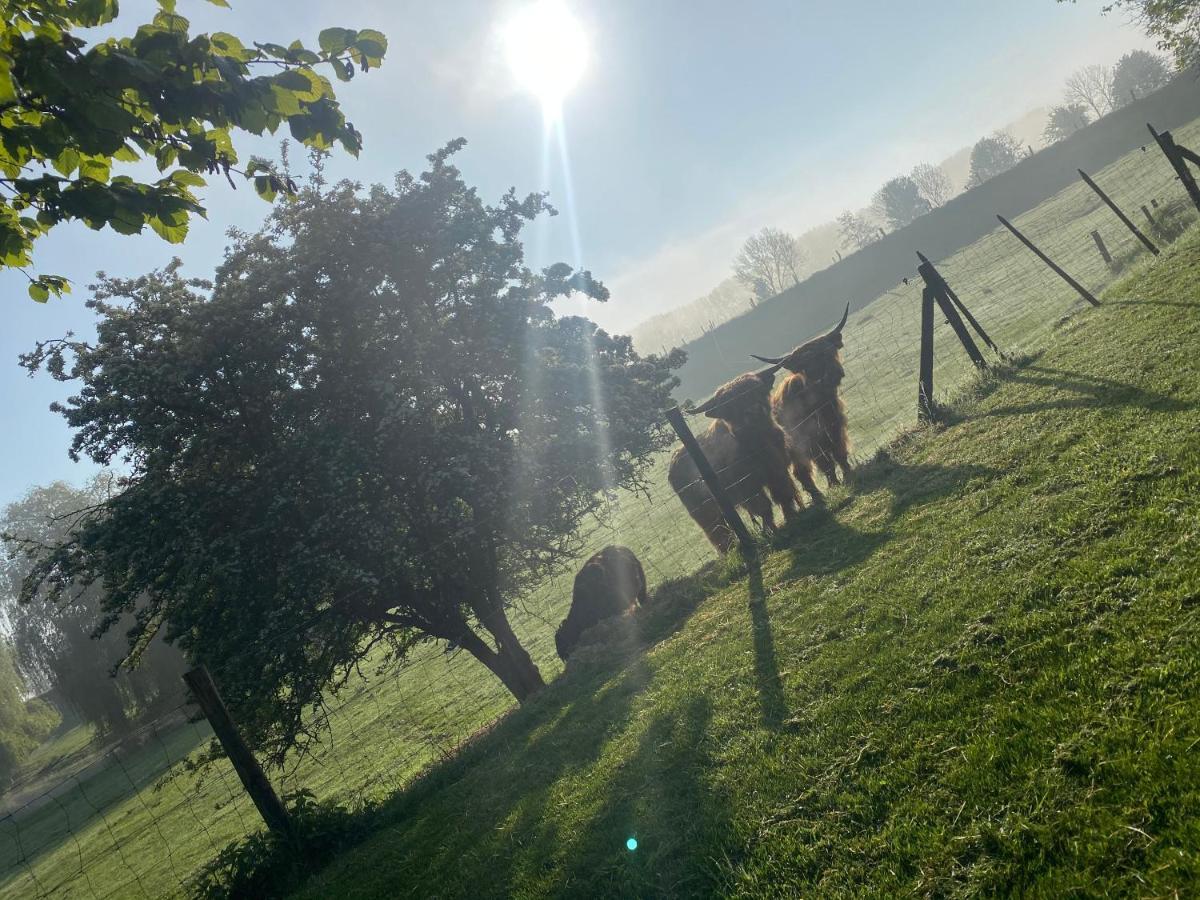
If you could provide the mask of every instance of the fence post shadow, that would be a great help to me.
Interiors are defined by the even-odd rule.
[[[751,614],[755,661],[755,673],[763,726],[772,731],[781,730],[788,714],[776,658],[772,628],[766,604],[766,598],[760,563],[756,559],[748,563],[748,603]]]

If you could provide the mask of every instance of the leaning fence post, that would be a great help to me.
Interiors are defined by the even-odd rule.
[[[1081,169],[1076,169],[1084,181],[1114,213],[1120,220],[1143,245],[1155,255],[1159,255],[1159,250],[1149,239],[1146,235],[1141,232],[1133,222],[1095,182],[1088,174]]]
[[[1185,189],[1195,205],[1200,211],[1200,190],[1192,173],[1188,167],[1181,153],[1181,149],[1175,142],[1169,131],[1159,133],[1148,122],[1147,127],[1168,160],[1176,172]]]
[[[1140,207],[1149,224],[1153,228],[1157,228],[1158,224],[1154,219],[1150,210],[1144,203]]]
[[[1071,286],[1081,297],[1094,306],[1101,306],[1100,302],[1085,288],[1055,263],[1007,220],[998,214],[997,219],[1015,236],[1053,271]]]
[[[933,368],[934,288],[927,283],[922,291],[921,322],[921,337],[919,365],[918,422],[931,422],[934,418],[933,403]]]
[[[966,306],[962,302],[946,280],[927,257],[918,250],[917,255],[921,263],[928,267],[928,272],[936,281],[935,287],[947,297],[958,309],[971,325],[986,345],[998,354],[1002,355],[994,342]]]
[[[185,673],[183,677],[193,696],[208,720],[247,792],[270,830],[280,836],[290,836],[292,832],[289,816],[258,762],[241,737],[206,667],[201,665]]]
[[[757,559],[757,551],[752,537],[724,489],[686,422],[682,412],[678,407],[671,407],[666,413],[668,420],[676,432],[709,489],[719,508],[726,523],[737,538],[747,561],[752,562]]]
[[[1105,263],[1111,265],[1113,261],[1111,255],[1106,246],[1098,230],[1093,230],[1090,234],[1100,255]]]
[[[932,291],[933,296],[973,363],[980,369],[985,369],[987,364],[964,325],[962,320],[946,292],[943,282],[931,263],[925,262],[918,267],[918,272]]]

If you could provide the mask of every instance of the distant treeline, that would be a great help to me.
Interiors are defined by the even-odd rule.
[[[996,228],[996,213],[1013,218],[1078,180],[1077,169],[1097,170],[1150,140],[1145,124],[1152,123],[1161,130],[1176,127],[1200,116],[1200,97],[1194,77],[1186,74],[1155,93],[1131,103],[1020,162],[1017,166],[955,197],[941,207],[812,275],[802,282],[683,346],[689,359],[679,373],[678,399],[704,397],[718,385],[751,368],[750,354],[778,355],[835,323],[848,300],[852,311],[865,307],[915,269],[918,249],[936,259],[951,255]]]

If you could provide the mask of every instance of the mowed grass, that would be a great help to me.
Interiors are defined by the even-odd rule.
[[[221,847],[259,824],[229,767],[219,766],[202,778],[177,765],[210,739],[206,726],[173,717],[146,730],[140,738],[59,785],[51,795],[0,821],[0,896],[179,896],[200,866]],[[296,760],[277,781],[282,792],[304,788],[321,798],[351,801],[389,797],[431,764],[455,753],[460,743],[512,709],[513,703],[497,680],[465,654],[448,656],[428,647],[404,671],[375,672],[372,667],[331,702],[329,741],[314,757]],[[854,442],[864,458],[914,420],[919,332],[919,278],[905,285],[897,272],[897,288],[851,316],[846,329],[846,398]],[[1048,272],[1009,235],[998,232],[937,265],[1004,351],[1016,352],[1045,345],[1062,317],[1083,307],[1071,289]],[[581,541],[580,559],[609,543],[627,544],[643,559],[652,587],[693,574],[714,559],[713,551],[665,484],[666,454],[658,460],[649,496],[620,496],[609,523],[593,528]],[[1094,291],[1117,279],[1117,270],[1102,264],[1087,232],[1099,227],[1122,267],[1149,256],[1081,182],[1015,221]],[[1178,222],[1191,216],[1179,203],[1182,192],[1157,150],[1147,154],[1136,151],[1094,176],[1132,213],[1153,197]],[[512,612],[514,625],[549,681],[563,670],[554,652],[553,631],[569,606],[572,571],[567,571],[518,603]],[[971,378],[971,365],[938,317],[935,386],[943,398]],[[781,353],[810,335],[781,336],[762,353]],[[1175,131],[1180,142],[1200,146],[1200,122]]]
[[[783,896],[1190,896],[1200,882],[1200,352],[1200,232],[1193,231],[1164,259],[1108,293],[1105,306],[1075,317],[1041,355],[978,390],[945,427],[921,432],[864,468],[855,491],[839,495],[826,513],[811,509],[764,560],[761,576],[742,579],[705,600],[672,636],[647,638],[633,625],[485,738],[392,804],[387,827],[309,883],[302,897]]]

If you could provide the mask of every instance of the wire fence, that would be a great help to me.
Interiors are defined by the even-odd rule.
[[[190,894],[198,873],[223,847],[263,826],[256,809],[227,761],[197,769],[187,764],[212,741],[212,731],[192,705],[182,702],[42,790],[25,783],[8,791],[23,796],[0,819],[0,897],[164,897]],[[469,740],[492,727],[514,704],[503,685],[468,654],[425,645],[399,666],[373,658],[318,713],[325,740],[271,774],[280,794],[306,790],[322,801],[382,800],[402,790],[432,765],[453,755]],[[914,252],[912,271],[896,273],[896,285],[876,298],[849,298],[858,309],[845,325],[843,398],[858,459],[863,459],[915,423],[921,335],[920,309],[923,286]],[[1037,351],[1087,301],[999,223],[986,236],[934,265],[1004,354]],[[578,561],[611,544],[627,545],[642,560],[651,589],[694,574],[718,556],[666,481],[666,456],[656,460],[647,493],[620,495],[578,541]],[[1082,180],[1018,217],[1011,223],[1086,289],[1097,295],[1151,251]],[[1165,156],[1152,141],[1091,176],[1155,246],[1164,247],[1197,218],[1197,210]],[[517,600],[511,612],[513,628],[548,681],[561,671],[553,634],[569,608],[574,571],[565,571]],[[973,377],[974,368],[949,325],[938,315],[934,328],[934,386],[938,398],[950,397]],[[743,473],[761,461],[762,448],[741,448],[741,457],[718,467],[718,474]],[[1200,146],[1200,120],[1175,132],[1183,146]]]

